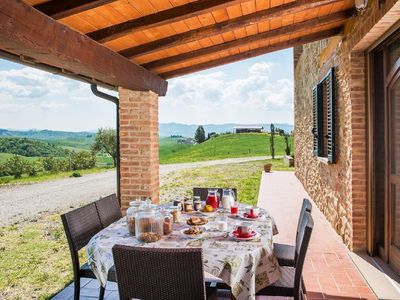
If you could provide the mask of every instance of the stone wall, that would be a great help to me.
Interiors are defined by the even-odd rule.
[[[368,210],[367,175],[367,139],[366,64],[367,54],[363,51],[381,37],[399,18],[400,1],[391,0],[380,6],[378,1],[371,1],[366,11],[349,21],[342,36],[301,46],[295,48],[294,55],[295,67],[294,71],[295,83],[295,163],[296,175],[303,184],[305,188],[349,248],[353,250],[365,249],[367,244],[367,214]],[[313,156],[312,115],[312,87],[322,79],[331,67],[335,67],[337,101],[336,102],[336,152],[334,164],[329,164]]]

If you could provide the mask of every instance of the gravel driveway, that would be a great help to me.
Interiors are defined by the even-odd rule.
[[[12,185],[0,187],[0,226],[8,225],[21,220],[33,218],[41,213],[51,211],[64,210],[90,202],[102,196],[108,195],[116,192],[116,174],[114,170],[95,174],[91,174],[78,178],[67,178],[39,183],[22,185]],[[163,183],[163,177],[170,172],[180,170],[200,167],[260,160],[271,158],[264,156],[257,157],[234,158],[219,160],[189,163],[160,165],[160,174],[161,186]]]

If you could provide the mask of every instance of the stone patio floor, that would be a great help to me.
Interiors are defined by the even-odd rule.
[[[330,299],[334,300],[377,299],[349,256],[349,251],[315,204],[313,203],[314,228],[304,268],[303,274],[307,291],[306,300]],[[274,237],[274,241],[282,243],[294,244],[295,234],[299,212],[303,198],[311,199],[295,176],[293,172],[272,172],[263,174],[260,186],[258,205],[268,210],[274,217],[280,233]],[[99,291],[97,280],[82,279],[81,299],[97,299]],[[116,283],[109,283],[106,290],[105,299],[110,300],[119,299]],[[66,299],[73,299],[73,283],[52,298],[55,300]],[[288,299],[285,297],[260,297],[256,300],[264,300],[269,299],[279,300]],[[221,294],[219,299],[230,299],[229,295]]]
[[[312,216],[314,220],[314,227],[303,271],[303,275],[307,292],[307,300],[328,299],[342,300],[363,299],[377,299],[349,256],[349,251],[342,242],[341,238],[333,229],[317,206],[313,203]],[[311,199],[293,172],[272,172],[263,174],[260,186],[258,205],[269,211],[274,218],[280,233],[274,237],[274,242],[294,244],[298,217],[303,197]],[[259,297],[259,299],[269,299],[270,297]],[[279,299],[274,297],[270,299]]]

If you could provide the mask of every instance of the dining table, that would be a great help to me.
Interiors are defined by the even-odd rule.
[[[244,218],[246,205],[240,205],[237,215],[231,215],[226,210],[220,209],[213,213],[205,216],[199,212],[182,213],[179,222],[173,224],[173,232],[152,243],[146,243],[130,235],[125,217],[98,232],[89,242],[86,249],[89,266],[102,286],[106,286],[108,271],[114,266],[112,251],[113,246],[117,244],[152,248],[202,248],[204,271],[218,278],[231,287],[231,293],[236,300],[250,300],[255,299],[256,292],[265,287],[272,284],[281,277],[281,271],[273,249],[273,235],[279,233],[273,218],[268,211],[261,209],[259,218],[250,221]],[[207,223],[204,227],[204,233],[198,238],[188,238],[182,231],[190,226],[186,224],[187,219],[194,216],[199,216],[207,219]],[[243,222],[251,222],[253,228],[257,233],[254,239],[244,241],[235,239],[230,233]],[[227,230],[223,231],[217,226],[221,219],[227,221]]]

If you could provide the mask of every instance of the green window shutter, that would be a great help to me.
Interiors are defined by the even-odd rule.
[[[320,156],[322,152],[322,142],[321,144],[322,132],[323,128],[322,127],[322,86],[319,84],[313,88],[312,93],[313,115],[313,127],[312,131],[313,135],[313,152],[314,156]]]
[[[335,87],[334,68],[331,69],[327,76],[325,80],[326,84],[327,111],[327,157],[329,163],[334,163],[335,157],[335,98],[336,100],[335,92]]]

